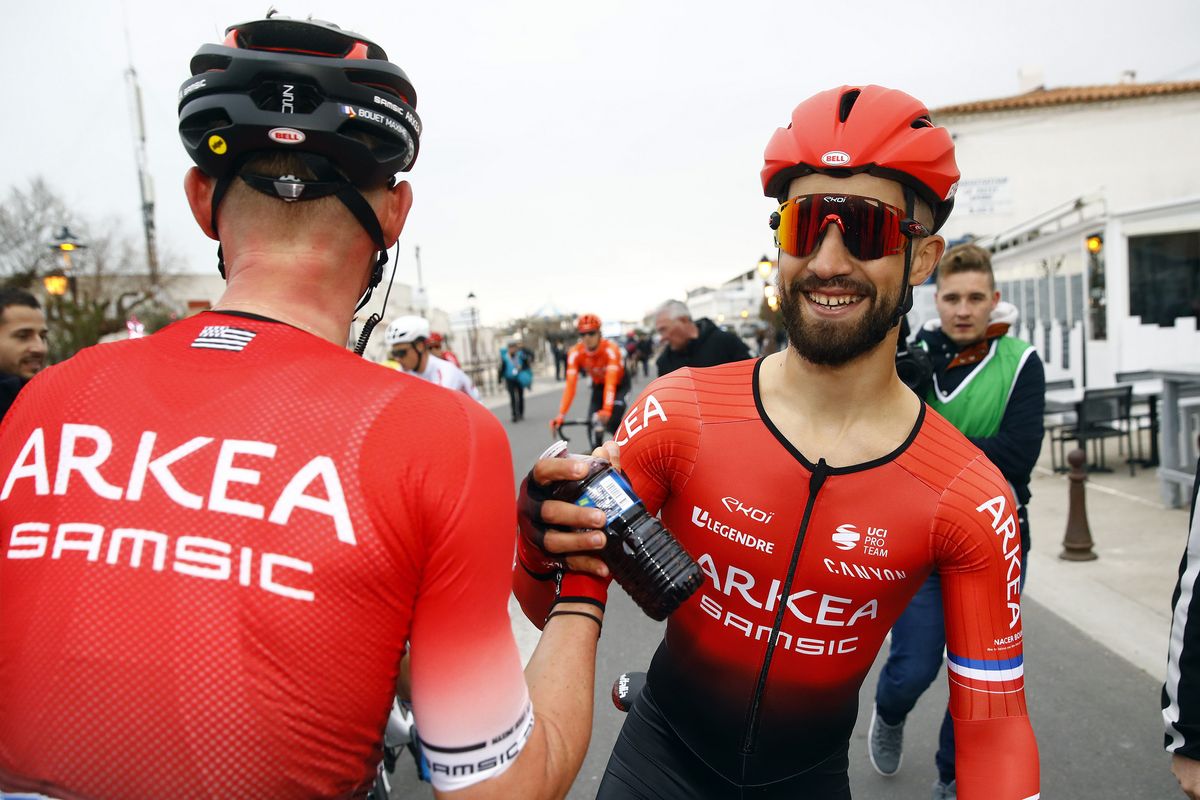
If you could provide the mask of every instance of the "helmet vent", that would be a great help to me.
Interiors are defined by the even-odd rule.
[[[198,148],[206,136],[213,131],[229,127],[233,124],[227,113],[222,108],[213,108],[208,110],[187,116],[180,124],[180,134],[190,148]]]
[[[925,116],[921,116],[913,120],[911,124],[911,128],[916,129],[931,127],[929,128],[935,127],[929,117]]]
[[[321,96],[318,88],[298,82],[293,78],[283,77],[270,77],[250,90],[250,97],[258,108],[263,110],[283,113],[312,114],[321,103]]]
[[[373,157],[382,162],[402,156],[408,149],[392,138],[378,135],[378,129],[371,123],[367,123],[356,119],[347,121],[338,127],[338,133],[355,139],[367,146]]]
[[[839,107],[839,122],[846,123],[851,111],[861,92],[860,90],[856,89],[848,92],[842,95]]]

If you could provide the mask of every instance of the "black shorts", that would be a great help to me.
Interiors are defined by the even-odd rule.
[[[609,760],[596,800],[851,800],[848,775],[848,746],[804,773],[781,781],[759,786],[738,785],[708,766],[675,733],[655,703],[648,687],[642,690],[629,712]]]
[[[619,425],[627,409],[627,393],[630,387],[628,375],[622,381],[617,387],[615,400],[611,416],[606,426],[608,433],[615,436]],[[588,419],[603,407],[604,386],[593,384],[588,413]]]

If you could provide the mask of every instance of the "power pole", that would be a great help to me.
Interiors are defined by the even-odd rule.
[[[425,290],[423,284],[422,269],[420,255],[420,245],[414,247],[417,277],[417,284],[415,292],[414,307],[423,317],[426,313],[428,305],[425,295]]]
[[[142,220],[144,229],[147,265],[152,286],[157,286],[159,279],[154,216],[154,197],[152,179],[147,168],[146,141],[140,88],[132,60],[126,74],[133,128],[135,136],[134,145],[141,201]]]

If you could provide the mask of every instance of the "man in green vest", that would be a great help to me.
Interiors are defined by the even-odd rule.
[[[1045,382],[1043,366],[1033,346],[1007,334],[1017,315],[1015,307],[999,300],[988,251],[970,243],[947,249],[938,267],[936,302],[939,318],[926,324],[917,336],[917,344],[928,351],[933,368],[932,385],[925,399],[931,408],[956,425],[996,466],[1011,485],[1019,505],[1022,577],[1029,545],[1028,503],[1030,474],[1040,452],[1043,429]],[[892,629],[890,653],[880,675],[869,737],[869,755],[876,770],[885,776],[894,775],[900,767],[905,719],[918,699],[935,678],[942,664],[945,640],[940,581],[937,571],[933,572]],[[933,800],[956,798],[953,729],[948,709],[942,724],[936,762],[939,777],[933,788]]]

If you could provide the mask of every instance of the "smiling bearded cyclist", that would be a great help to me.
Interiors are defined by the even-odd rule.
[[[911,287],[930,276],[945,246],[936,232],[950,212],[958,174],[949,132],[933,125],[923,104],[904,93],[875,86],[844,86],[802,102],[767,145],[762,177],[765,193],[781,203],[771,218],[779,249],[779,291],[790,347],[763,359],[700,369],[684,368],[652,382],[628,412],[607,454],[625,469],[635,491],[697,561],[707,580],[668,620],[665,636],[611,756],[597,800],[758,798],[849,799],[848,753],[860,688],[890,627],[934,567],[942,576],[949,661],[950,705],[958,748],[958,796],[963,800],[1028,800],[1039,797],[1038,753],[1023,694],[1019,532],[1010,487],[979,450],[900,382],[895,366],[899,322],[911,303]],[[526,482],[515,589],[530,620],[540,621],[553,592],[543,565],[556,554],[589,549],[540,535],[546,516],[559,510],[540,482]],[[605,575],[590,556],[559,556],[558,571]],[[593,601],[604,603],[607,589],[598,577]]]
[[[507,611],[515,518],[508,443],[496,418],[468,397],[384,369],[345,350],[354,311],[382,271],[382,253],[399,238],[413,197],[408,183],[394,180],[415,161],[421,129],[412,84],[376,43],[328,23],[272,17],[230,27],[224,43],[201,46],[180,92],[180,133],[195,166],[185,177],[186,195],[199,228],[220,243],[227,286],[215,308],[148,337],[88,348],[33,380],[4,421],[0,452],[0,789],[67,798],[362,798],[372,781],[405,643],[412,644],[412,699],[437,799],[563,798],[588,747],[599,609],[561,603],[523,672]]]

